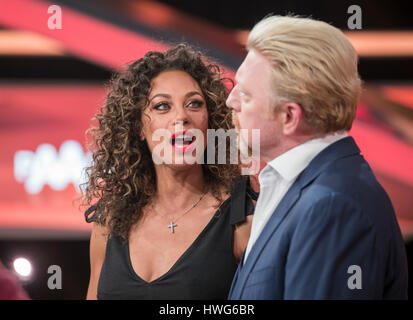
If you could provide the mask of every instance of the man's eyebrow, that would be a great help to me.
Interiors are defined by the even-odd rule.
[[[246,90],[243,86],[243,84],[237,81],[236,80],[236,84],[238,87],[239,91],[240,91],[246,94],[249,94],[248,90]]]
[[[246,93],[245,88],[244,88],[242,83],[238,80],[236,80],[240,78],[237,77],[237,73],[234,78],[236,85],[237,87],[238,85],[238,89],[245,93]]]

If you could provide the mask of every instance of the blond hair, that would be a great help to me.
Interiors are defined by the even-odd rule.
[[[289,102],[295,102],[301,106],[305,122],[316,132],[326,133],[346,130],[350,130],[356,113],[357,104],[361,89],[361,82],[357,70],[358,57],[354,48],[342,32],[338,29],[324,22],[311,19],[292,16],[271,16],[265,18],[255,25],[249,35],[247,43],[247,50],[253,49],[268,59],[273,66],[274,82],[274,95],[278,103]]]

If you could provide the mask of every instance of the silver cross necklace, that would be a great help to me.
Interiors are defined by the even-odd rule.
[[[174,233],[174,228],[178,226],[176,223],[177,221],[190,211],[199,204],[199,203],[203,198],[206,195],[207,191],[205,191],[197,201],[188,209],[179,217],[177,219],[173,219],[171,220],[166,217],[155,209],[154,204],[152,204],[152,209],[159,215],[166,220],[170,221],[168,228],[170,229],[171,233]]]

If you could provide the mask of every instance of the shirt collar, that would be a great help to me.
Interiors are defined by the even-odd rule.
[[[291,149],[267,163],[268,169],[264,172],[264,175],[273,169],[284,179],[288,181],[291,181],[297,177],[321,151],[331,144],[348,136],[347,132],[339,132],[323,136],[325,137],[310,140]],[[262,171],[266,169],[265,167]]]

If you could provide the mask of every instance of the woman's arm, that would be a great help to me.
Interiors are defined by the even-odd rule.
[[[86,300],[97,300],[97,288],[101,270],[104,261],[106,249],[107,238],[109,233],[106,227],[99,224],[95,222],[93,225],[90,241],[90,271],[91,269],[89,285]]]
[[[250,233],[252,222],[253,215],[248,215],[243,223],[240,223],[235,225],[234,236],[234,243],[233,245],[234,255],[236,259],[237,263],[239,263],[243,253],[247,246],[250,234]]]
[[[252,226],[253,212],[256,206],[256,202],[257,196],[252,197],[250,196],[253,206],[252,210],[246,216],[244,222],[235,225],[233,247],[234,255],[238,264],[247,246],[249,240],[251,228]],[[259,182],[257,178],[258,174],[249,176],[249,183],[252,189],[255,193],[259,192]]]

